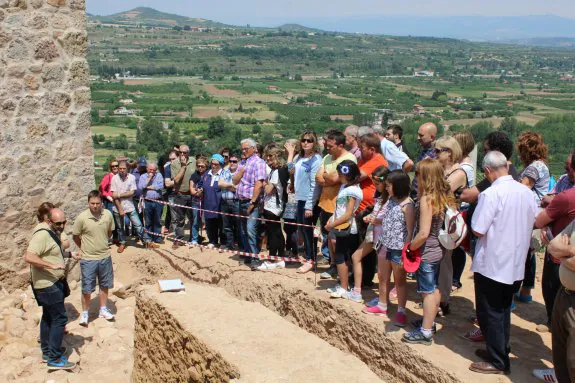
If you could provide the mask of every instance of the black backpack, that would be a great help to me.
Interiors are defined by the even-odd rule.
[[[280,202],[281,200],[282,211],[281,209],[280,217],[282,216],[286,206],[288,199],[288,193],[287,189],[290,176],[288,169],[285,166],[278,169],[273,169],[271,172],[278,171],[278,175],[279,181],[282,187],[282,196],[280,197],[276,187],[275,189],[276,199],[278,206],[280,206]],[[271,173],[270,176],[271,179]]]

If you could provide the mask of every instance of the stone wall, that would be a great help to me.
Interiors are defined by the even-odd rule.
[[[93,150],[90,131],[90,106],[89,71],[86,59],[88,41],[86,29],[85,0],[0,0],[0,244],[0,285],[8,286],[12,271],[20,271],[24,265],[21,259],[30,235],[30,230],[36,222],[33,214],[40,202],[49,201],[63,208],[70,223],[86,205],[85,196],[94,187]]]

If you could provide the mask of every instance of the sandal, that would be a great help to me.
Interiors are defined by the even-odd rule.
[[[313,268],[313,264],[311,263],[304,263],[302,266],[297,269],[297,272],[301,274],[307,273],[308,272]]]
[[[431,345],[432,343],[433,338],[431,337],[428,338],[418,329],[411,332],[409,332],[404,334],[402,340],[407,343],[416,344],[418,344]]]

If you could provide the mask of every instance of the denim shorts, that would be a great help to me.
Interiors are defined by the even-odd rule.
[[[386,260],[396,264],[401,265],[402,261],[402,250],[400,250],[388,249],[386,255]]]
[[[113,274],[113,265],[111,256],[101,260],[81,260],[80,263],[82,286],[82,294],[89,294],[95,292],[96,282],[97,277],[99,288],[113,288],[113,283],[114,279]]]
[[[416,274],[417,288],[417,292],[421,294],[430,294],[434,292],[438,286],[438,281],[440,266],[440,261],[432,263],[427,263],[422,261]]]

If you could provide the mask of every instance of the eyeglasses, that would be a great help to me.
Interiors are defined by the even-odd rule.
[[[187,155],[189,154],[189,151],[184,151],[180,152],[180,154]]]
[[[449,152],[450,150],[446,148],[437,148],[434,150],[436,154],[438,154],[444,152]]]
[[[233,163],[238,163],[238,160],[231,160],[228,162]]]
[[[113,167],[111,168],[116,168],[120,166],[117,164],[113,164],[109,166]]]
[[[197,165],[197,168],[206,168],[206,165]]]
[[[66,219],[65,221],[57,222],[53,221],[52,223],[57,226],[62,226],[66,225],[67,221]]]
[[[304,139],[306,138],[302,139],[299,141],[302,143],[313,143],[316,141],[313,139]]]
[[[229,158],[229,155],[225,154],[222,156],[225,158]]]

